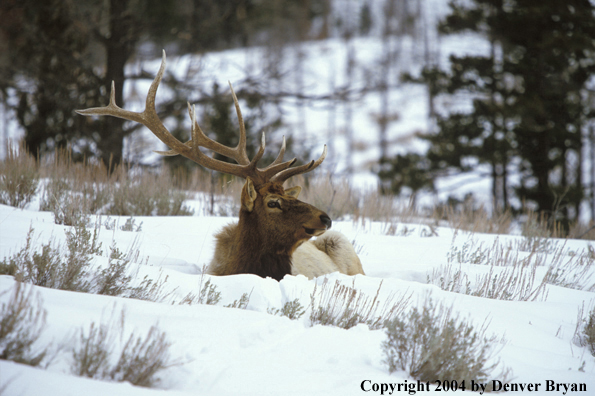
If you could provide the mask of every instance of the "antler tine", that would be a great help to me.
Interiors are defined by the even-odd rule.
[[[245,126],[238,100],[232,85],[230,81],[228,81],[230,88],[231,93],[234,103],[238,120],[240,132],[240,136],[237,148],[246,161],[248,161],[246,150],[246,133]],[[264,133],[263,135],[262,142],[261,146],[264,147]]]
[[[262,157],[264,153],[266,144],[265,140],[265,136],[264,131],[262,134],[260,147],[258,151],[251,161],[249,166],[253,169],[257,169],[256,166],[258,162]]]
[[[283,136],[282,143],[279,154],[278,155],[274,162],[269,165],[269,167],[273,166],[282,162],[286,149],[286,141],[285,136]],[[292,160],[295,161],[295,158]]]
[[[278,155],[276,159],[268,166],[263,170],[266,176],[267,180],[269,179],[278,173],[292,166],[297,160],[296,157],[290,160],[283,163],[283,159],[286,149],[286,141],[284,135],[283,137],[282,144]]]
[[[306,173],[312,171],[322,163],[326,157],[327,153],[327,147],[328,146],[324,145],[323,152],[317,160],[313,160],[306,164],[293,168],[286,169],[272,176],[270,180],[276,182],[282,183],[291,177],[300,174]]]
[[[161,65],[158,72],[149,89],[146,100],[145,109],[141,112],[135,112],[123,109],[115,103],[115,86],[112,81],[109,104],[105,106],[75,111],[80,114],[87,116],[98,115],[102,116],[107,115],[137,122],[145,126],[165,144],[171,149],[167,151],[156,151],[157,153],[168,156],[181,155],[209,169],[245,178],[250,177],[258,184],[270,181],[283,182],[292,176],[310,171],[317,167],[324,159],[326,155],[326,145],[320,159],[295,168],[289,168],[296,162],[295,158],[289,161],[282,162],[286,149],[285,137],[280,151],[274,162],[264,169],[257,168],[257,164],[264,154],[265,146],[265,136],[263,132],[259,150],[250,162],[246,150],[246,131],[243,118],[237,97],[230,82],[230,88],[238,118],[240,133],[239,144],[235,147],[228,147],[209,138],[201,129],[196,119],[196,111],[195,106],[187,105],[192,124],[190,141],[183,143],[171,134],[158,117],[155,107],[156,94],[165,71],[166,63],[166,54],[163,50]],[[212,158],[201,151],[199,147],[204,147],[212,151],[235,160],[237,165]]]
[[[122,109],[115,102],[115,91],[113,81],[110,96],[110,103],[106,106],[76,111],[80,114],[88,116],[95,115],[109,115],[143,124],[164,143],[172,150],[157,153],[169,156],[180,154],[205,167],[225,173],[246,178],[248,169],[245,168],[249,163],[245,154],[245,149],[239,147],[235,149],[227,147],[208,138],[202,131],[196,122],[195,116],[191,115],[193,119],[193,139],[185,143],[181,142],[170,133],[160,120],[155,109],[155,100],[157,91],[166,67],[166,54],[163,50],[162,60],[159,70],[149,89],[146,100],[145,110],[139,113]],[[234,159],[240,163],[240,165],[231,164],[211,158],[203,153],[197,148],[201,145],[216,152]],[[243,155],[237,155],[243,151]]]
[[[115,102],[115,85],[112,80],[110,95],[110,101],[108,105],[103,107],[99,107],[82,110],[76,110],[77,113],[85,116],[100,115],[107,115],[141,123],[151,130],[159,139],[172,149],[164,155],[175,155],[174,153],[185,155],[191,147],[182,143],[171,134],[160,121],[155,110],[155,99],[157,90],[164,74],[166,63],[166,56],[165,51],[163,51],[161,64],[158,72],[149,89],[146,100],[145,110],[142,112],[134,112],[120,108]]]
[[[268,181],[272,176],[288,168],[294,164],[296,160],[295,158],[289,161],[282,162],[286,147],[285,137],[283,137],[283,141],[281,149],[277,157],[274,162],[264,169],[260,170],[256,166],[258,162],[262,157],[264,153],[266,144],[265,139],[265,133],[263,132],[261,140],[261,144],[259,150],[250,163],[249,167],[264,181]],[[237,97],[233,88],[232,84],[228,81],[235,108],[237,114],[240,132],[240,139],[237,148],[238,150],[243,149],[243,153],[246,154],[246,132],[242,114]]]

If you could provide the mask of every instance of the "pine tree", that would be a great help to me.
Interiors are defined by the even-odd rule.
[[[517,0],[515,9],[506,13],[506,18],[499,28],[506,36],[509,47],[508,73],[522,78],[522,91],[515,102],[515,108],[521,116],[515,129],[522,172],[521,185],[517,190],[518,197],[536,204],[538,209],[551,216],[552,220],[561,220],[564,227],[568,229],[568,221],[578,217],[580,204],[583,197],[582,166],[582,133],[588,119],[593,117],[592,111],[582,99],[588,81],[595,70],[595,7],[587,0],[572,0],[561,2],[543,2],[535,0]]]
[[[474,0],[470,3],[451,2],[451,12],[439,26],[442,35],[472,31],[482,34],[490,44],[490,53],[483,56],[452,56],[450,70],[446,72],[437,69],[424,71],[424,78],[431,88],[444,95],[464,95],[472,98],[472,110],[465,112],[452,112],[437,118],[438,132],[425,137],[431,144],[427,155],[433,177],[450,172],[466,172],[487,165],[492,182],[492,194],[495,211],[509,208],[512,191],[520,202],[525,202],[552,220],[561,221],[567,230],[569,221],[578,217],[583,188],[581,163],[582,133],[588,120],[594,116],[583,98],[587,82],[595,70],[595,7],[587,0],[572,0],[561,2],[544,2],[540,0]],[[510,172],[516,165],[521,184],[513,190],[509,186]]]

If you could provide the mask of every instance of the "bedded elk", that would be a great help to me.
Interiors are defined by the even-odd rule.
[[[351,244],[344,235],[328,230],[333,222],[327,214],[311,205],[297,200],[302,187],[284,188],[283,183],[292,176],[312,171],[321,164],[326,155],[326,146],[318,159],[299,166],[293,166],[297,160],[282,161],[286,147],[284,138],[278,157],[266,168],[258,168],[257,164],[263,155],[265,148],[264,132],[259,149],[251,161],[246,154],[246,133],[238,100],[230,84],[239,124],[240,136],[237,147],[227,147],[207,137],[197,123],[195,106],[187,106],[192,121],[191,139],[184,144],[169,132],[157,115],[155,108],[156,93],[165,70],[166,60],[164,51],[162,61],[158,74],[149,88],[144,112],[136,112],[125,110],[116,105],[113,82],[108,106],[76,111],[82,115],[109,115],[143,124],[171,150],[157,153],[164,155],[182,155],[206,168],[246,179],[241,195],[241,206],[238,223],[229,225],[216,235],[215,253],[207,271],[214,275],[225,275],[248,273],[280,280],[287,274],[301,274],[310,278],[337,271],[350,275],[364,274],[360,261]],[[237,164],[220,161],[203,153],[200,146],[235,160]],[[319,237],[313,241],[308,241],[313,237]]]

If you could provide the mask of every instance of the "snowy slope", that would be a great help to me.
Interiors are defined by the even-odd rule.
[[[126,330],[145,334],[151,325],[158,324],[172,342],[172,357],[186,363],[164,371],[160,390],[133,387],[129,384],[86,379],[70,374],[68,353],[64,352],[45,370],[0,360],[0,387],[6,395],[150,395],[154,394],[189,395],[352,395],[363,394],[362,381],[371,380],[364,387],[377,383],[400,383],[414,381],[404,372],[389,374],[380,345],[385,338],[384,330],[371,330],[364,324],[347,330],[320,325],[310,326],[308,314],[295,321],[266,313],[268,308],[281,308],[284,302],[298,298],[306,308],[316,280],[288,276],[280,282],[251,275],[210,277],[223,299],[216,305],[177,305],[170,302],[198,289],[200,278],[199,269],[210,260],[213,250],[213,233],[233,218],[190,217],[158,217],[136,218],[144,224],[139,233],[101,230],[100,237],[105,251],[114,239],[119,249],[126,249],[136,238],[142,257],[149,256],[148,264],[141,264],[141,273],[155,278],[167,274],[166,288],[175,289],[170,300],[159,303],[62,291],[37,287],[48,313],[46,326],[40,342],[73,345],[78,329],[109,319],[114,312],[126,311]],[[428,272],[445,263],[455,233],[449,228],[438,228],[436,237],[421,237],[422,224],[407,225],[415,229],[409,236],[385,236],[377,223],[362,227],[339,221],[334,227],[357,241],[366,276],[347,277],[335,273],[327,277],[355,287],[368,295],[374,295],[382,281],[381,300],[393,292],[399,295],[412,294],[412,304],[422,304],[428,294],[479,326],[489,320],[488,333],[496,335],[503,343],[498,359],[513,372],[513,383],[543,383],[539,391],[530,394],[563,394],[545,391],[546,380],[562,383],[585,383],[589,392],[595,391],[595,360],[587,351],[572,342],[579,306],[593,304],[595,293],[547,285],[549,295],[545,301],[522,302],[494,300],[446,292],[425,283]],[[36,244],[46,243],[50,238],[62,241],[65,227],[54,225],[52,214],[0,206],[0,257],[12,255],[22,247],[29,227],[35,228]],[[460,231],[453,242],[459,246],[471,238],[491,245],[495,235],[468,235]],[[252,293],[247,310],[222,307],[240,298],[243,293]],[[13,287],[14,279],[0,275],[0,293]],[[466,265],[466,272],[472,276],[485,270],[485,266]],[[586,247],[586,241],[568,241],[567,248],[578,249]],[[8,300],[8,292],[0,296],[1,303]],[[500,236],[501,242],[516,237]]]

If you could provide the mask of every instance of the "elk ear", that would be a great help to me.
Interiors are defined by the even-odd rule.
[[[241,197],[241,201],[242,209],[248,212],[252,212],[254,208],[254,202],[257,197],[257,193],[252,180],[247,176],[246,182],[242,190]]]
[[[285,195],[287,195],[297,199],[300,193],[302,188],[300,186],[296,186],[285,190]]]

